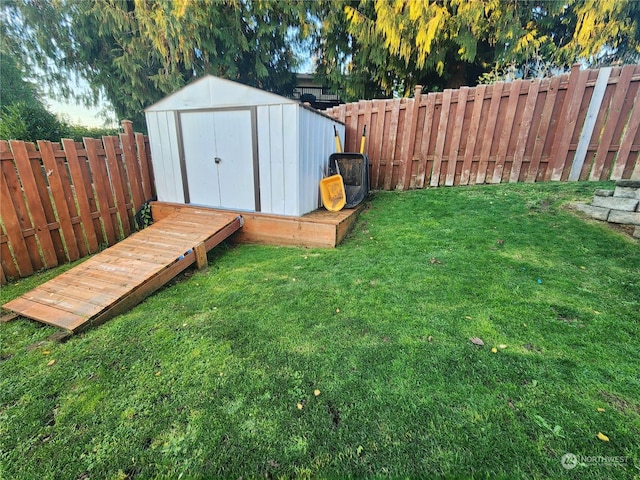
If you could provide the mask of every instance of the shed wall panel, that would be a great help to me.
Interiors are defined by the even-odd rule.
[[[153,169],[158,199],[162,201],[184,203],[184,195],[176,126],[174,112],[148,112],[146,116],[151,152]]]
[[[288,105],[282,105],[282,125],[281,129],[283,140],[284,180],[284,190],[285,196],[284,215],[300,216],[302,213],[299,200],[299,194],[300,186],[298,182],[299,154],[298,115],[300,108],[297,103]]]
[[[300,140],[299,159],[299,203],[302,214],[315,210],[321,206],[319,191],[319,183],[328,170],[328,160],[330,155],[335,152],[335,147],[333,125],[337,127],[343,145],[344,143],[344,126],[332,120],[299,106],[299,136]]]

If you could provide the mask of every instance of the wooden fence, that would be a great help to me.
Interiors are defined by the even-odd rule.
[[[0,141],[0,248],[1,260],[0,281],[5,284],[7,278],[25,277],[40,269],[53,267],[98,251],[129,235],[134,228],[134,212],[154,195],[148,139],[140,133],[134,133],[130,121],[122,121],[125,133],[100,139],[85,138],[83,144],[67,139],[58,144],[39,140],[36,145],[19,141]]]
[[[427,186],[480,184],[485,183],[575,180],[640,179],[640,64],[596,70],[581,70],[575,65],[570,74],[539,80],[503,82],[421,95],[421,87],[416,87],[415,98],[364,101],[335,107],[325,112],[346,124],[345,150],[358,152],[363,126],[367,125],[367,144],[365,149],[371,164],[371,186],[375,189],[413,189]]]

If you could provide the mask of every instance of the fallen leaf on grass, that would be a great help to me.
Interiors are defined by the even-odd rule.
[[[436,258],[434,257],[433,256],[430,260],[430,263],[433,264],[441,264],[442,262]]]
[[[470,316],[466,315],[464,318],[468,320],[470,320],[473,318]]]
[[[507,345],[505,344],[500,344],[499,347],[501,349],[506,349],[507,347]]]
[[[319,389],[315,389],[314,392],[314,396],[316,396],[316,397],[320,395],[320,393],[321,393]]]
[[[47,365],[49,367],[55,364],[56,361],[54,360],[52,360],[48,362]]]
[[[432,336],[428,336],[427,339],[428,342],[432,342],[433,341],[433,337]]]
[[[497,239],[496,242],[496,244],[500,245],[504,244],[504,240],[502,239]]]
[[[497,353],[498,349],[497,351],[497,348],[493,347],[491,350],[492,353]]]
[[[472,337],[468,339],[470,340],[470,342],[476,345],[480,346],[484,346],[484,341],[477,337]]]
[[[301,410],[303,409],[303,405],[301,403],[297,403],[297,407],[300,411]]]
[[[597,438],[603,441],[608,442],[609,442],[609,437],[604,434],[600,432],[598,432],[596,436],[597,436]]]
[[[161,375],[161,371],[157,371],[155,374],[155,376],[160,376]]]
[[[598,407],[597,410],[599,412],[604,412],[605,410],[604,408]]]
[[[44,355],[49,355],[50,353],[50,351],[49,350],[45,350],[41,353]]]

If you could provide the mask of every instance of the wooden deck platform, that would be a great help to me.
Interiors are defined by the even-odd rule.
[[[241,212],[232,212],[244,217],[244,227],[229,240],[241,243],[251,243],[290,246],[321,247],[328,248],[336,247],[347,235],[364,207],[364,203],[352,209],[344,209],[338,212],[330,212],[324,209],[319,209],[299,217],[282,216],[270,214]],[[162,202],[151,203],[153,221],[159,221],[177,212],[199,211],[203,209],[188,205]],[[210,209],[214,212],[229,213],[229,210],[220,210]]]
[[[4,304],[3,308],[22,316],[61,328],[73,333],[101,323],[131,308],[195,262],[200,267],[206,266],[206,252],[227,238],[243,226],[243,218],[237,214],[206,209],[190,209],[173,212],[164,219],[134,234],[95,256],[16,299]]]

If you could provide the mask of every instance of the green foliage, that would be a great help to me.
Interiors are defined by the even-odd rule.
[[[0,50],[0,110],[4,110],[8,106],[20,102],[31,104],[40,104],[40,94],[35,84],[26,80],[24,72],[22,72],[12,55],[6,52]]]
[[[572,0],[564,2],[514,1],[489,0],[483,1],[449,0],[362,0],[338,2],[327,2],[321,10],[322,27],[316,47],[319,51],[319,72],[335,86],[359,94],[368,92],[367,82],[372,80],[385,94],[408,95],[416,84],[422,84],[428,90],[474,85],[479,76],[490,73],[482,79],[539,76],[565,69],[577,61],[593,66],[622,61],[637,63],[640,52],[640,2],[625,0]],[[349,77],[335,75],[335,69]],[[335,37],[325,38],[334,33]]]
[[[117,128],[89,127],[81,125],[66,125],[65,138],[70,138],[76,141],[82,141],[83,137],[96,138],[100,138],[103,136],[110,136],[117,135],[122,131]]]
[[[75,93],[66,80],[70,75],[78,74],[87,79],[94,95],[85,101],[95,100],[103,90],[119,117],[132,119],[138,129],[144,124],[143,109],[168,94],[190,82],[194,77],[209,73],[280,93],[288,91],[293,87],[295,61],[292,48],[295,42],[294,33],[288,26],[300,24],[304,9],[299,4],[286,1],[246,0],[202,0],[195,2],[155,2],[144,0],[106,2],[102,0],[71,0],[63,2],[36,2],[18,0],[3,5],[2,11],[7,31],[7,42],[15,52],[19,52],[24,62],[37,65],[45,74],[44,79],[57,86],[64,82],[63,94],[73,97]]]
[[[8,139],[29,141],[44,140],[58,141],[63,137],[67,135],[68,127],[63,123],[59,121],[55,115],[51,113],[39,103],[32,103],[18,102],[6,107],[0,114],[0,139]]]

